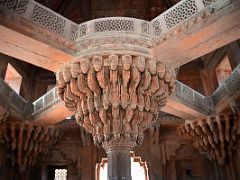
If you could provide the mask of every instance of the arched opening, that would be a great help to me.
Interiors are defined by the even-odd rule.
[[[142,161],[141,158],[142,157],[136,157],[133,151],[130,152],[131,158],[131,170],[132,180],[149,180],[147,164],[146,165],[146,161]],[[96,180],[107,180],[107,163],[108,163],[106,158],[103,158],[101,162],[102,163],[97,163],[96,168]]]

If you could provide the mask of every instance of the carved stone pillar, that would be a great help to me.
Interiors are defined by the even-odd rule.
[[[130,148],[125,147],[127,148],[126,149],[122,148],[117,148],[113,147],[106,150],[107,154],[108,164],[108,180],[120,180],[124,179],[127,180],[131,180],[131,165],[130,152]]]
[[[153,45],[151,39],[148,34],[152,27],[146,22],[141,20],[128,18],[107,18],[87,22],[86,31],[90,37],[79,42],[79,57],[63,65],[56,75],[57,81],[58,93],[68,109],[75,112],[75,116],[79,125],[85,128],[88,132],[92,134],[95,145],[104,147],[108,155],[109,168],[108,166],[109,179],[131,179],[130,155],[130,151],[133,147],[142,143],[144,131],[155,123],[158,117],[158,112],[166,103],[169,96],[173,93],[175,86],[175,71],[161,62],[159,58],[153,56],[149,47]],[[129,29],[130,33],[125,32]]]

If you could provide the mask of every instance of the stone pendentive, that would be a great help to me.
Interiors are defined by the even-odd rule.
[[[11,155],[10,159],[11,159],[11,166],[17,166],[19,171],[21,172],[25,171],[28,166],[33,166],[38,155],[42,153],[46,153],[50,145],[52,145],[56,143],[59,137],[58,131],[52,127],[48,127],[38,126],[27,124],[23,122],[2,122],[0,125],[0,136],[5,141],[3,141],[6,145],[7,150]]]
[[[75,111],[76,121],[93,135],[94,143],[99,146],[103,146],[106,150],[110,147],[115,146],[122,146],[133,147],[140,144],[143,140],[143,131],[151,126],[157,119],[159,109],[164,106],[169,96],[173,93],[175,85],[175,78],[170,70],[163,64],[157,61],[153,58],[146,58],[142,56],[122,55],[96,55],[86,59],[78,59],[69,63],[64,65],[57,73],[57,79],[58,93],[68,109]]]
[[[213,117],[201,120],[198,120],[187,123],[179,128],[179,132],[181,135],[185,135],[191,138],[193,142],[194,147],[201,152],[208,152],[212,160],[217,160],[220,165],[222,165],[228,161],[233,155],[233,151],[236,147],[237,143],[237,139],[239,126],[239,119],[238,115],[233,115],[225,114],[225,115]]]

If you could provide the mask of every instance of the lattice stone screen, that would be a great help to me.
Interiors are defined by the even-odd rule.
[[[55,169],[55,175],[54,180],[67,180],[67,169]]]
[[[78,39],[95,33],[104,32],[126,32],[134,34],[144,34],[152,36],[159,36],[164,34],[179,24],[200,13],[206,9],[206,7],[211,5],[218,1],[229,1],[227,0],[183,0],[178,3],[151,21],[146,21],[138,19],[133,18],[121,17],[115,17],[103,18],[90,21],[78,25],[62,16],[32,0],[0,0],[0,6],[16,13],[39,25],[60,35],[71,41],[74,41]]]

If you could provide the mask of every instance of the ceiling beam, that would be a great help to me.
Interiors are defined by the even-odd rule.
[[[62,0],[59,5],[55,10],[56,12],[62,15],[64,15],[64,14],[68,8],[72,1],[73,0]]]
[[[213,51],[240,38],[240,23],[239,19],[240,15],[240,10],[239,12],[240,5],[239,1],[232,1],[232,4],[230,4],[221,9],[210,12],[213,14],[206,16],[202,20],[200,16],[199,19],[186,23],[183,22],[179,27],[179,32],[175,28],[175,33],[171,30],[166,34],[161,37],[166,36],[167,40],[161,42],[153,48],[153,54],[157,57],[161,57],[161,61],[173,67],[178,67]]]
[[[79,0],[80,2],[81,9],[84,20],[85,21],[91,20],[92,18],[91,2],[91,1],[92,0]]]

